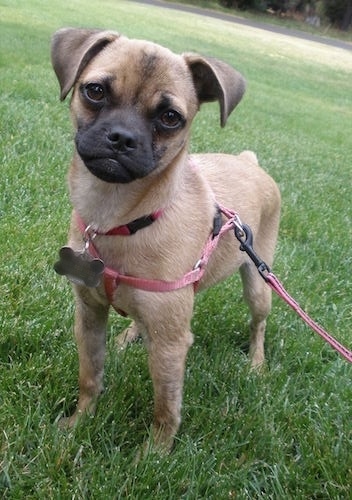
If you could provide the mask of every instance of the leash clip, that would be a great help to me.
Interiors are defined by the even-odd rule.
[[[240,243],[240,250],[245,252],[249,257],[255,265],[259,273],[266,282],[267,280],[267,273],[270,273],[270,269],[268,265],[256,254],[253,248],[253,234],[251,228],[246,224],[242,224],[235,223],[234,232],[235,236]]]

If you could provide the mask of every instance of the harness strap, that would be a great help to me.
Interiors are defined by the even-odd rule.
[[[206,266],[213,252],[216,248],[220,239],[224,234],[233,229],[235,221],[239,218],[236,213],[228,210],[223,207],[219,206],[219,209],[229,220],[223,224],[219,231],[217,227],[217,234],[211,234],[206,243],[201,257],[192,270],[187,273],[182,277],[172,281],[140,278],[123,274],[112,268],[106,266],[104,270],[104,283],[106,294],[110,303],[113,303],[113,296],[116,289],[119,284],[123,284],[146,291],[157,292],[167,292],[176,290],[193,284],[196,288],[204,274]],[[99,254],[91,239],[88,239],[88,247],[89,251],[93,257],[100,258]]]
[[[95,235],[114,236],[129,236],[134,234],[138,231],[150,225],[155,221],[163,214],[163,210],[159,209],[151,214],[136,219],[127,224],[115,227],[106,232],[101,232],[98,230],[94,231]],[[84,233],[87,227],[80,215],[75,210],[75,216],[80,230]]]

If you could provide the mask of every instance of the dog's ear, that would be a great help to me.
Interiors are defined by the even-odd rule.
[[[218,100],[220,105],[221,127],[225,126],[227,119],[230,114],[240,101],[245,91],[245,81],[241,74],[225,63],[217,59],[208,57],[203,57],[196,54],[187,53],[183,55],[191,72],[197,95],[200,103]]]
[[[102,50],[106,45],[115,40],[120,36],[118,33],[107,31],[94,30],[70,28],[62,28],[53,35],[51,49],[51,54],[52,64],[60,84],[61,92],[60,97],[63,101],[77,80],[83,70],[90,60]]]

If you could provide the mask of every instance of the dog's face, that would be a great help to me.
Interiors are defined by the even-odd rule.
[[[52,50],[53,65],[60,83],[62,100],[74,87],[71,104],[72,115],[76,130],[75,144],[78,154],[90,172],[103,181],[114,183],[128,183],[164,169],[171,164],[186,147],[191,123],[202,102],[218,100],[220,104],[222,125],[224,125],[229,114],[241,99],[244,91],[244,81],[240,74],[226,64],[216,60],[203,58],[194,54],[177,55],[165,48],[150,42],[129,39],[113,32],[69,29],[62,29],[54,35]]]
[[[131,41],[125,38],[119,38],[98,54],[84,70],[77,82],[72,101],[72,109],[77,125],[76,143],[77,151],[87,167],[92,173],[104,181],[124,183],[146,176],[156,169],[168,165],[185,145],[190,124],[197,110],[197,101],[193,84],[188,68],[183,58],[155,45]]]

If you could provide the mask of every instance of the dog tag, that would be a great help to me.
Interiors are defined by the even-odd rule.
[[[59,260],[54,265],[54,270],[60,275],[66,276],[69,281],[79,285],[84,285],[88,287],[96,287],[100,284],[103,271],[105,266],[102,260],[97,258],[93,258],[87,251],[75,252],[71,247],[65,246],[59,250]]]

